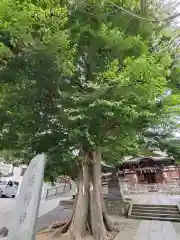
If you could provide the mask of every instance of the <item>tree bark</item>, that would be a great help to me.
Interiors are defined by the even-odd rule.
[[[86,229],[87,226],[86,226],[88,214],[89,198],[89,168],[87,164],[83,164],[82,169],[82,170],[80,173],[78,191],[77,202],[75,208],[73,217],[71,225],[68,232],[69,238],[69,239],[76,240],[81,239],[81,237],[85,235]]]
[[[69,240],[80,240],[88,234],[92,236],[96,240],[107,240],[108,231],[112,231],[113,227],[111,222],[107,215],[102,195],[101,186],[101,153],[99,149],[97,151],[91,152],[84,152],[84,157],[85,161],[82,164],[79,176],[79,181],[78,190],[77,201],[73,215],[71,220],[65,225],[63,230],[65,230],[69,227],[67,234]]]
[[[91,167],[91,175],[90,198],[90,207],[91,219],[92,233],[95,239],[99,240],[100,239],[106,239],[106,236],[107,234],[105,226],[102,211],[103,213],[102,206],[102,202],[101,179],[101,155],[100,151],[96,151],[98,152],[93,152],[92,155],[93,159],[92,159],[94,163]]]

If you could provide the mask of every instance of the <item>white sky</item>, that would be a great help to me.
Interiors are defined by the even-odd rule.
[[[179,138],[180,138],[180,132],[176,132],[178,133],[175,133],[175,136]]]

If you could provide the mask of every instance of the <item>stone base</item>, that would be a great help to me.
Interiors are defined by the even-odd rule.
[[[129,206],[130,208],[131,201],[125,201],[121,200],[123,201],[117,200],[119,201],[113,200],[105,200],[105,203],[108,214],[113,215],[115,215],[128,216]]]
[[[73,210],[74,203],[74,199],[72,197],[72,199],[60,201],[60,205],[64,207],[64,209],[68,209]]]
[[[128,212],[131,202],[130,198],[129,200],[120,201],[122,200],[110,200],[104,199],[106,208],[107,209],[107,213],[111,215],[115,215],[128,216]],[[61,200],[60,205],[64,206],[65,209],[69,209],[73,210],[73,208],[74,200],[72,199],[70,200],[62,201]]]

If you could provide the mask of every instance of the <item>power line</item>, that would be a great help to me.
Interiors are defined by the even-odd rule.
[[[134,17],[145,21],[152,22],[157,22],[155,23],[162,22],[172,20],[178,17],[179,15],[180,17],[180,13],[178,13],[172,16],[162,19],[158,20],[155,20],[151,19],[153,20],[143,17],[142,17],[122,7],[108,0],[107,1],[107,2],[121,10]]]

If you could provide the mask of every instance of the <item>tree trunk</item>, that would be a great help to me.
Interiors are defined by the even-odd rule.
[[[68,232],[67,232],[69,240],[81,240],[87,233],[94,237],[95,240],[106,240],[108,232],[112,231],[113,228],[111,223],[106,212],[105,207],[102,196],[101,185],[101,154],[100,150],[89,153],[85,151],[85,161],[82,165],[79,177],[78,193],[77,197],[77,201],[73,215],[70,224],[71,222]]]
[[[90,196],[90,209],[91,221],[92,233],[95,239],[99,240],[102,239],[106,239],[106,235],[107,235],[102,212],[103,212],[102,207],[102,200],[101,181],[101,157],[100,152],[94,152],[92,155],[94,163],[91,167],[91,174],[90,179],[91,177]]]

